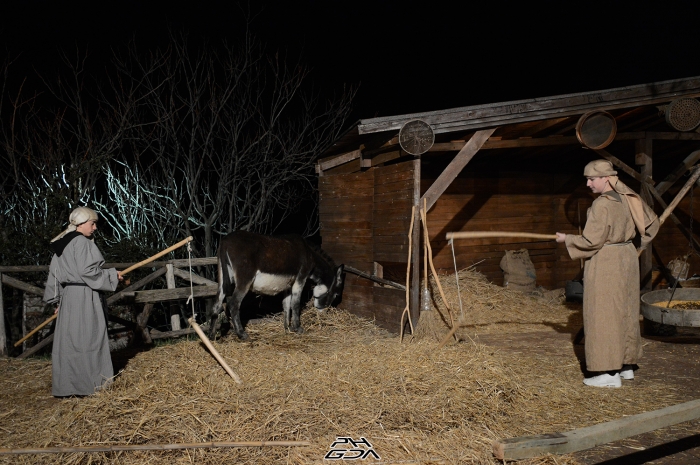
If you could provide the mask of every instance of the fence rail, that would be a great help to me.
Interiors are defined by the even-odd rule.
[[[192,333],[191,329],[163,332],[147,329],[148,316],[154,303],[187,299],[191,293],[194,298],[210,297],[216,295],[218,288],[217,283],[182,268],[198,266],[216,265],[218,262],[216,257],[190,259],[177,259],[150,263],[146,266],[156,270],[145,277],[108,297],[106,301],[108,306],[127,299],[133,299],[133,303],[144,303],[144,311],[137,316],[137,323],[127,321],[112,315],[108,315],[109,321],[122,325],[127,330],[140,331],[146,341],[166,337],[170,337]],[[49,265],[33,265],[29,266],[0,266],[0,284],[21,290],[26,293],[43,296],[44,290],[34,285],[8,275],[5,273],[49,272]],[[32,347],[25,351],[16,358],[25,358],[37,352],[52,342],[53,334],[51,333]],[[140,290],[148,284],[165,275],[167,289]],[[104,263],[103,268],[125,269],[139,262],[131,263]],[[5,330],[0,335],[0,355],[6,351]],[[0,322],[4,321],[4,311],[1,285],[0,288]],[[188,282],[187,287],[175,288],[175,277]],[[193,286],[190,290],[190,280]]]

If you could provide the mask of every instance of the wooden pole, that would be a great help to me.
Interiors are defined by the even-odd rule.
[[[26,335],[15,343],[13,347],[17,347],[36,333],[48,324],[57,318],[58,314],[54,313],[52,316],[39,325]]]
[[[120,273],[122,276],[131,271],[154,261],[164,255],[184,245],[193,240],[192,236],[189,237],[166,249],[136,264],[129,267]],[[16,347],[29,338],[53,320],[57,318],[58,314],[56,313],[42,323],[21,339],[15,343],[14,347]]]
[[[694,169],[694,172],[685,184],[677,194],[673,200],[668,206],[659,218],[660,225],[662,225],[664,222],[676,207],[691,188],[696,181],[700,178],[700,166],[696,166]],[[692,215],[692,211],[690,214]]]
[[[4,308],[2,286],[2,273],[0,273],[0,358],[8,355],[5,325],[4,321]]]
[[[158,451],[171,450],[204,448],[249,447],[291,447],[308,446],[312,444],[308,441],[251,441],[245,442],[223,441],[217,442],[189,443],[159,444],[138,444],[116,445],[100,445],[65,447],[27,448],[0,448],[0,455],[37,454],[50,453],[103,452],[154,450]]]
[[[533,239],[556,240],[556,234],[540,234],[521,232],[482,231],[476,231],[472,232],[449,232],[445,235],[447,240],[454,239],[468,239],[491,238],[529,238]]]
[[[190,324],[216,359],[226,371],[234,380],[237,384],[242,384],[242,382],[236,373],[233,372],[233,371],[219,353],[213,346],[208,338],[204,333],[201,328],[191,316],[188,320]]]
[[[561,454],[570,453],[634,436],[668,426],[700,418],[700,400],[694,400],[688,402],[607,422],[562,433],[554,433],[497,440],[493,442],[493,453],[498,460],[517,460],[549,454]]]
[[[138,263],[129,267],[121,272],[122,276],[142,266],[154,261],[164,255],[168,253],[177,249],[193,240],[193,236],[189,236],[189,237],[166,249]]]

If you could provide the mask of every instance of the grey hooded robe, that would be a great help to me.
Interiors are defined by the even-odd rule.
[[[105,316],[98,291],[115,291],[118,281],[116,269],[102,269],[104,258],[93,242],[78,232],[65,247],[60,255],[53,255],[43,300],[50,303],[61,301],[54,336],[52,356],[53,396],[91,395],[113,377],[113,369],[110,354]],[[83,283],[88,286],[63,286],[64,283]]]

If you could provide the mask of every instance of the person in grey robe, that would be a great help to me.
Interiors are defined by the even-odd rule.
[[[70,226],[51,241],[50,247],[54,254],[52,258],[43,300],[48,303],[57,305],[56,310],[58,314],[54,336],[52,356],[52,394],[57,397],[89,395],[111,382],[113,371],[108,342],[106,310],[103,306],[99,291],[114,291],[122,277],[116,269],[103,269],[104,258],[91,238],[97,228],[95,224],[98,218],[96,212],[86,207],[78,207],[70,214]]]

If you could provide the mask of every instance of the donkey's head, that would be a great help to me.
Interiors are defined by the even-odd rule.
[[[316,285],[313,290],[315,308],[319,309],[324,309],[332,305],[342,293],[343,287],[343,274],[344,264],[335,268],[331,268],[325,273],[319,273],[315,277],[317,278]]]

